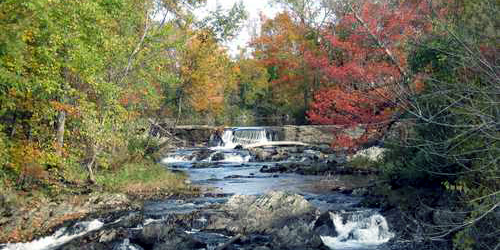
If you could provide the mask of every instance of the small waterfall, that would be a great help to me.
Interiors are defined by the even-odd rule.
[[[168,155],[160,161],[164,164],[180,163],[191,162],[197,159],[195,159],[194,151],[186,150],[178,150],[177,152],[168,154]]]
[[[239,145],[246,146],[244,145],[249,145],[257,143],[264,143],[270,141],[267,136],[266,128],[248,128],[236,128],[228,129],[224,130],[222,137],[222,141],[223,145],[220,145],[226,148],[233,148]]]
[[[216,162],[237,163],[241,163],[248,162],[251,158],[248,152],[243,151],[241,152],[221,151],[215,151],[206,159],[202,161],[207,162]]]
[[[395,235],[389,231],[386,219],[380,214],[370,211],[358,211],[354,212],[329,213],[335,228],[338,237],[322,236],[321,238],[326,246],[327,246],[331,249],[373,249],[373,247],[387,242]]]
[[[56,249],[62,245],[70,241],[75,238],[82,236],[92,231],[99,230],[104,224],[97,220],[92,221],[84,222],[78,222],[73,226],[69,228],[62,228],[56,231],[53,235],[30,242],[26,243],[6,244],[4,248],[0,244],[0,249],[5,250],[45,250]]]
[[[160,162],[167,165],[173,165],[177,166],[190,167],[193,163],[202,162],[234,163],[239,163],[248,162],[251,157],[248,151],[244,150],[240,150],[228,149],[219,147],[219,148],[206,149],[190,150],[178,150],[167,155]]]
[[[233,132],[235,132],[231,129],[225,129],[223,134],[222,137],[222,141],[220,146],[227,148],[235,148],[233,147],[237,145],[235,145],[232,143],[233,139]]]

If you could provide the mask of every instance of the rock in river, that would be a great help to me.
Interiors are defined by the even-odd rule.
[[[211,224],[213,228],[218,230],[225,229],[234,234],[253,235],[260,235],[258,234],[270,235],[271,239],[270,245],[272,249],[322,249],[323,244],[318,234],[314,232],[314,222],[316,218],[317,209],[313,206],[302,196],[281,191],[276,191],[261,196],[235,195],[230,198],[223,208],[226,216],[215,218]]]

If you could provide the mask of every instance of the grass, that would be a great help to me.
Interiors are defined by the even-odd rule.
[[[365,156],[355,156],[357,157],[353,157],[346,165],[356,170],[377,170],[380,163],[376,161],[374,161],[369,158]]]
[[[97,173],[96,178],[97,184],[103,187],[106,191],[126,193],[133,196],[138,196],[146,198],[157,196],[166,196],[176,194],[185,194],[194,192],[193,188],[189,187],[185,182],[187,176],[179,173],[174,173],[168,170],[162,165],[155,163],[143,161],[144,162],[132,163],[128,163],[124,165],[117,170],[113,171],[104,171]]]
[[[23,191],[16,188],[15,183],[0,171],[0,243],[11,242],[29,241],[36,237],[49,234],[54,226],[60,225],[63,221],[78,219],[86,216],[93,209],[87,205],[88,197],[97,197],[111,193],[124,193],[133,198],[140,200],[152,198],[163,198],[175,195],[189,195],[199,192],[185,183],[187,176],[169,171],[164,166],[145,160],[137,162],[124,164],[112,170],[96,172],[97,185],[88,186],[83,179],[75,182],[67,186],[63,183],[55,183],[56,186],[44,187]],[[52,206],[64,207],[62,211],[50,207]],[[82,193],[83,188],[93,193]],[[81,178],[85,178],[85,173],[81,170]]]
[[[324,176],[319,180],[311,184],[311,188],[316,191],[324,191],[329,192],[333,190],[352,190],[357,188],[361,188],[370,186],[377,179],[377,175],[365,175],[361,176],[357,175],[333,175],[329,174]]]

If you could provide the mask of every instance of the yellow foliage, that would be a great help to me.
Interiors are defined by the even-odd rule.
[[[185,52],[183,64],[181,68],[182,77],[185,83],[186,91],[188,93],[190,102],[193,108],[197,111],[216,115],[221,114],[224,110],[225,100],[224,95],[230,91],[236,89],[236,83],[235,72],[231,61],[225,50],[219,46],[213,38],[206,32],[201,32],[196,34],[189,39],[186,52]]]

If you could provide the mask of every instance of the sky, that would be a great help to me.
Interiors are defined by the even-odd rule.
[[[241,0],[244,4],[245,8],[249,15],[245,26],[235,38],[234,40],[229,42],[226,46],[228,46],[230,54],[234,56],[234,55],[238,54],[238,47],[245,47],[250,40],[251,36],[251,31],[252,23],[260,24],[260,20],[259,15],[262,12],[265,16],[269,18],[273,18],[279,11],[279,7],[270,5],[268,0]],[[197,15],[202,15],[211,11],[215,11],[217,4],[221,5],[225,10],[229,9],[236,3],[240,1],[240,0],[207,0],[206,7],[201,10],[196,11]]]

